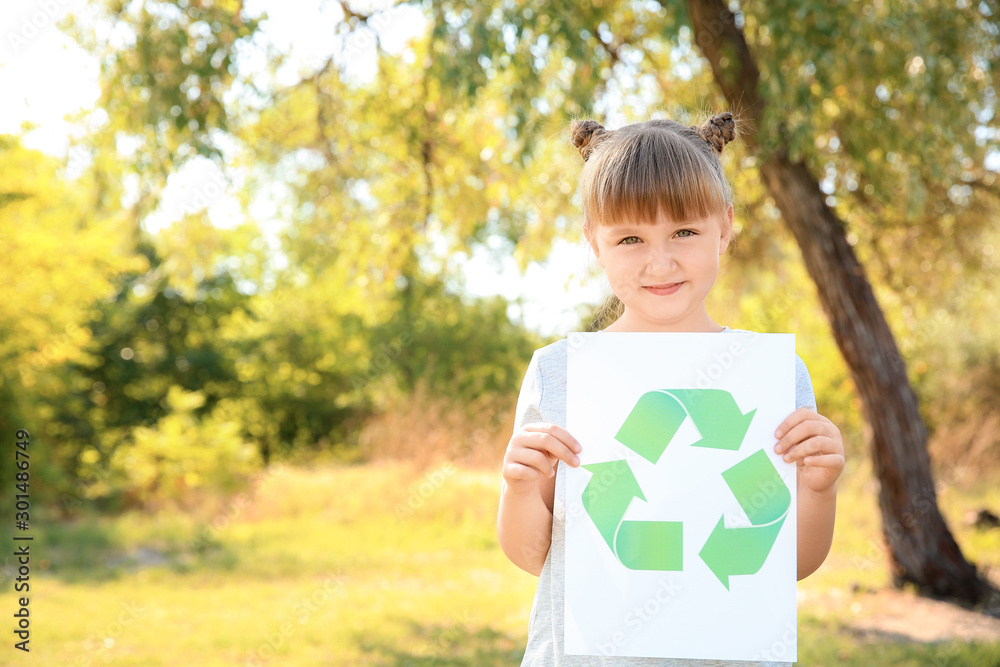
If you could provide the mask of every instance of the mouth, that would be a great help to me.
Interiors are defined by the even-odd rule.
[[[684,283],[682,282],[643,286],[643,288],[653,294],[663,296],[675,293]]]

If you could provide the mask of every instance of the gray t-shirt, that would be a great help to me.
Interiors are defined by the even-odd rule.
[[[530,613],[528,642],[522,663],[523,667],[596,667],[600,666],[715,667],[776,667],[793,663],[614,657],[563,654],[565,569],[565,462],[558,461],[554,496],[551,544],[542,570]],[[535,351],[527,369],[518,400],[515,417],[515,431],[527,423],[544,422],[566,427],[567,340],[563,339]],[[810,377],[803,361],[796,354],[796,407],[816,408]],[[724,332],[745,332],[726,328]]]

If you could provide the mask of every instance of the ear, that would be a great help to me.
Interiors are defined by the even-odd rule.
[[[727,208],[726,212],[721,221],[722,227],[722,233],[720,239],[719,256],[723,255],[726,251],[731,240],[732,236],[734,217],[734,208],[731,202]]]

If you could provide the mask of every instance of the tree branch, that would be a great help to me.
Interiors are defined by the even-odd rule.
[[[371,18],[372,14],[361,14],[351,9],[345,0],[340,0],[336,3],[340,6],[344,14],[346,19],[354,19],[359,22],[367,24],[368,20]]]

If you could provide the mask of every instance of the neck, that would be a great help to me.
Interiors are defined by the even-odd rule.
[[[672,321],[652,321],[636,317],[626,308],[624,313],[613,323],[607,327],[604,331],[615,332],[709,332],[713,333],[722,331],[726,328],[716,323],[704,310],[682,320]]]

